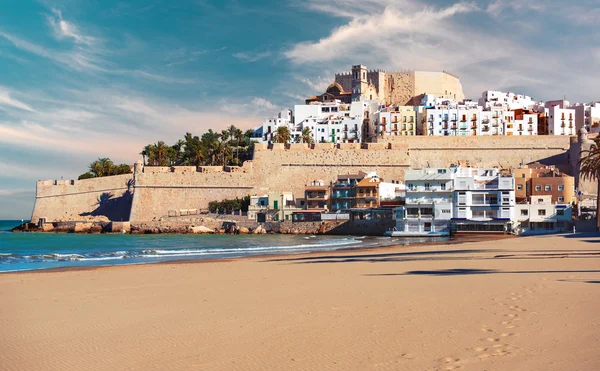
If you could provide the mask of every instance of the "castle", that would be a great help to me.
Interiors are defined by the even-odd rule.
[[[477,137],[394,137],[385,142],[371,143],[321,143],[312,145],[302,144],[256,144],[253,161],[247,161],[240,167],[144,167],[138,161],[133,174],[129,174],[82,180],[52,180],[38,181],[36,199],[31,221],[36,224],[40,219],[48,222],[59,221],[107,220],[116,221],[161,221],[178,220],[206,209],[210,201],[228,199],[272,191],[291,192],[297,197],[302,196],[305,185],[318,178],[331,183],[341,174],[376,171],[385,181],[402,181],[406,169],[426,167],[445,167],[452,163],[475,167],[516,168],[522,163],[540,162],[557,165],[562,170],[577,177],[578,161],[581,151],[589,147],[588,134],[582,133],[579,137],[557,136],[529,136],[517,137],[499,136]],[[586,185],[582,181],[575,187],[594,194],[595,184]]]
[[[358,101],[361,97],[368,100],[378,100],[387,104],[406,106],[418,105],[424,95],[428,94],[461,102],[465,97],[460,79],[456,76],[444,71],[440,72],[410,71],[388,72],[380,70],[369,70],[363,65],[354,65],[351,72],[335,73],[335,82],[346,92],[351,92],[351,101]]]

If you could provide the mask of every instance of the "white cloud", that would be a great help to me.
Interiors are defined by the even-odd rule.
[[[83,34],[80,29],[72,23],[65,20],[63,18],[61,11],[57,9],[52,9],[53,15],[48,15],[47,18],[48,22],[51,27],[56,38],[60,40],[67,38],[72,39],[75,43],[79,44],[90,45],[96,43],[97,39],[93,37]]]
[[[274,110],[278,108],[277,106],[268,100],[267,100],[263,98],[255,97],[251,100],[252,104],[260,108],[263,108],[269,110]]]
[[[542,30],[549,16],[554,16],[559,21],[562,12],[549,11],[557,6],[557,2],[537,2],[526,0],[479,2],[458,1],[438,8],[423,0],[332,0],[327,2],[310,0],[304,5],[312,10],[347,19],[346,23],[334,29],[322,39],[297,43],[282,53],[295,67],[303,71],[310,69],[317,72],[303,74],[304,78],[313,79],[315,75],[321,76],[324,69],[334,69],[347,72],[352,64],[362,63],[372,68],[381,68],[389,71],[410,69],[450,71],[460,76],[466,96],[476,97],[487,89],[524,89],[523,93],[533,95],[541,99],[550,99],[565,94],[588,100],[583,94],[600,94],[600,78],[590,60],[582,56],[590,55],[589,46],[578,40],[542,40],[534,42],[519,33],[525,29],[523,22],[526,18],[530,32],[539,32],[540,37],[546,37]],[[515,10],[516,16],[499,17],[505,10]],[[564,58],[567,49],[570,57]],[[577,10],[577,15],[585,13]]]
[[[16,108],[27,111],[33,112],[35,110],[28,105],[12,97],[11,98],[11,94],[7,89],[0,86],[0,105],[3,105]]]
[[[242,52],[234,53],[232,56],[245,62],[255,62],[268,57],[272,55],[272,52],[268,51],[260,52],[253,51],[250,51],[246,52]]]

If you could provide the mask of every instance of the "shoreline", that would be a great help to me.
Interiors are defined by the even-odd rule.
[[[240,259],[173,262],[137,265],[126,269],[115,266],[63,272],[22,272],[0,275],[0,290],[6,299],[2,311],[0,364],[11,370],[75,371],[80,370],[185,370],[244,371],[314,370],[351,371],[434,370],[457,369],[499,371],[508,370],[599,370],[598,334],[600,330],[600,286],[600,234],[579,236],[561,235],[491,240],[485,237],[475,241],[425,246],[404,246],[297,254],[256,256]]]
[[[508,235],[470,235],[468,236],[455,238],[445,241],[437,241],[415,242],[407,245],[399,244],[395,244],[384,246],[363,247],[357,248],[346,247],[334,250],[320,251],[314,251],[303,253],[280,253],[252,255],[228,258],[213,258],[195,259],[191,258],[152,262],[144,262],[125,264],[118,264],[87,266],[71,266],[47,268],[0,272],[0,276],[13,274],[17,275],[31,273],[39,274],[48,273],[79,271],[90,271],[95,270],[137,266],[158,265],[178,265],[216,263],[242,261],[263,260],[267,258],[278,259],[284,258],[317,257],[327,255],[334,255],[341,256],[353,254],[379,253],[390,250],[397,250],[405,248],[429,246],[433,247],[437,246],[439,247],[457,245],[461,245],[471,243],[517,238],[516,236]],[[349,237],[362,237],[360,236],[346,236]]]

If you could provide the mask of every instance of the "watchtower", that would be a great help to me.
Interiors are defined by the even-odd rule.
[[[362,95],[366,93],[368,86],[367,71],[367,67],[363,65],[354,65],[352,68],[352,101],[359,101]]]

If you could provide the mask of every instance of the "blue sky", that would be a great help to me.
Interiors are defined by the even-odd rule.
[[[110,157],[117,162],[134,163],[143,145],[163,139],[171,143],[188,131],[199,134],[210,128],[217,129],[233,124],[243,128],[255,126],[278,109],[302,102],[302,98],[321,92],[332,81],[334,73],[359,63],[387,70],[403,69],[448,70],[460,76],[466,95],[475,99],[486,89],[510,90],[544,100],[563,98],[586,102],[600,99],[600,29],[596,26],[600,15],[600,3],[596,0],[563,1],[499,0],[464,2],[449,0],[260,0],[196,0],[160,1],[60,0],[49,1],[2,0],[0,15],[0,219],[29,217],[34,199],[36,179],[77,178],[96,157]]]

